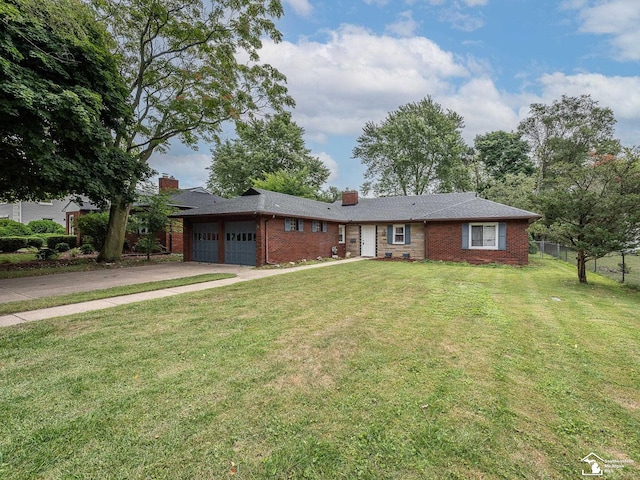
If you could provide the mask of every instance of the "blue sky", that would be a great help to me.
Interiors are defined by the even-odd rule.
[[[429,95],[446,109],[454,110],[465,119],[463,136],[470,146],[476,135],[498,130],[512,131],[528,113],[530,104],[536,102],[549,104],[564,94],[572,96],[590,94],[602,106],[611,107],[618,121],[616,131],[625,146],[640,144],[640,0],[328,0],[283,0],[285,15],[277,23],[284,40],[277,44],[265,40],[260,61],[273,65],[286,75],[289,91],[296,101],[293,118],[305,131],[306,146],[332,170],[328,185],[356,189],[362,184],[364,169],[358,159],[351,158],[351,153],[366,121],[379,122],[400,105],[420,100]],[[205,186],[211,161],[210,145],[202,144],[196,153],[175,143],[166,155],[153,155],[150,163],[158,172],[167,173],[180,180],[180,187]]]

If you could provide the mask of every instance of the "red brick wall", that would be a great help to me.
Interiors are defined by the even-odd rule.
[[[304,219],[304,228],[303,232],[295,231],[285,231],[285,219],[279,217],[266,220],[266,228],[268,256],[262,261],[272,263],[282,263],[295,261],[303,259],[311,260],[320,256],[329,258],[332,254],[331,247],[338,246],[338,255],[342,251],[344,256],[344,245],[338,245],[338,224],[327,222],[327,232],[312,232],[312,220]],[[259,234],[258,239],[262,238]]]
[[[160,191],[171,190],[175,190],[179,188],[179,182],[177,179],[166,177],[160,177],[159,180],[159,189]]]
[[[506,221],[506,250],[490,250],[462,249],[462,224],[467,222],[431,222],[427,223],[426,244],[426,257],[431,260],[465,262],[476,264],[485,263],[497,263],[519,265],[526,265],[528,261],[528,220],[523,220]]]

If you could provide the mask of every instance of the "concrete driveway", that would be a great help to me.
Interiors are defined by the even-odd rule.
[[[18,300],[26,300],[48,296],[54,296],[83,291],[99,290],[119,286],[192,276],[208,273],[231,273],[237,276],[232,278],[122,296],[0,316],[0,327],[107,308],[125,304],[225,286],[230,284],[308,269],[328,267],[363,260],[358,257],[334,262],[329,262],[290,268],[260,270],[247,266],[199,263],[191,262],[163,264],[84,272],[74,272],[16,279],[0,279],[0,303]]]

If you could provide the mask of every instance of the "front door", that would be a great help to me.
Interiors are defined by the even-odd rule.
[[[376,225],[361,225],[361,256],[366,257],[375,257],[376,253]]]

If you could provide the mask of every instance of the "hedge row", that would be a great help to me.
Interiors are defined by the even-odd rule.
[[[73,235],[46,235],[46,239],[41,236],[22,236],[0,237],[0,251],[9,253],[10,252],[15,252],[22,248],[32,247],[41,248],[46,245],[47,248],[54,249],[57,244],[62,243],[67,243],[71,248],[75,248],[77,245],[77,238]]]

